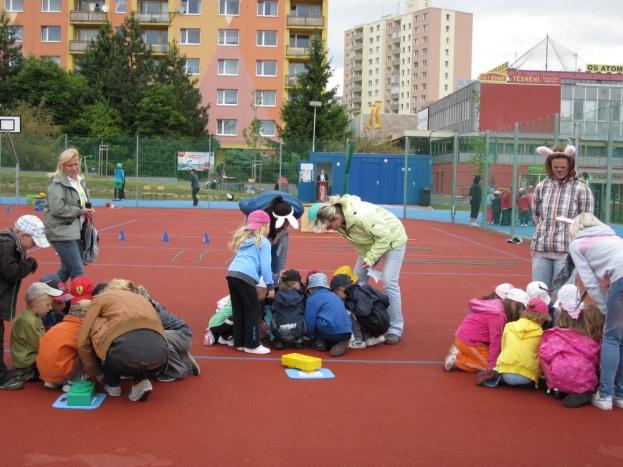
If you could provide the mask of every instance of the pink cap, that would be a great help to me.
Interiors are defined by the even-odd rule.
[[[546,303],[542,300],[538,298],[534,297],[528,302],[528,306],[526,311],[548,315],[549,315],[548,307]]]
[[[261,210],[256,210],[251,212],[248,216],[247,221],[247,228],[251,230],[258,230],[261,226],[265,224],[270,223],[270,216],[265,212]]]

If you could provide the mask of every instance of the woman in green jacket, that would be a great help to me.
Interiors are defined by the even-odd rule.
[[[81,235],[81,229],[84,222],[91,219],[94,211],[90,206],[85,180],[80,175],[80,160],[78,151],[72,147],[62,152],[59,157],[56,171],[50,175],[47,193],[48,204],[45,210],[45,220],[46,236],[58,254],[62,264],[57,274],[62,282],[84,275],[80,241]]]
[[[327,203],[318,203],[312,206],[308,213],[309,220],[314,223],[313,228],[314,232],[323,232],[327,230],[333,230],[352,243],[358,254],[358,258],[354,270],[359,277],[360,281],[367,282],[369,269],[373,267],[383,259],[382,278],[385,290],[390,300],[389,308],[390,326],[385,338],[385,344],[395,344],[399,342],[403,331],[403,320],[399,277],[406,249],[407,236],[402,222],[391,212],[379,206],[362,201],[359,197],[351,195],[331,196]]]

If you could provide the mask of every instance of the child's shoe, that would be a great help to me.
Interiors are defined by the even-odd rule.
[[[587,393],[573,394],[568,394],[563,400],[562,405],[567,408],[577,408],[590,403],[592,399],[592,393],[586,392]]]
[[[280,339],[275,339],[272,343],[274,349],[279,350],[281,350],[285,347]]]
[[[262,355],[268,354],[272,351],[266,347],[260,344],[258,347],[254,348],[246,348],[246,347],[243,349],[246,353]]]
[[[601,396],[598,390],[592,397],[591,401],[592,405],[606,411],[612,410],[613,406],[613,398],[610,396]]]
[[[215,337],[210,329],[207,329],[204,335],[203,340],[203,345],[205,346],[209,346],[214,345],[216,341]],[[220,336],[219,339],[220,341]]]
[[[492,387],[496,387],[499,382],[500,376],[498,372],[494,370],[484,370],[486,371],[481,371],[477,373],[476,378],[477,385],[481,386]]]
[[[44,382],[44,388],[49,389],[58,389],[61,385],[56,383],[46,382]]]
[[[129,401],[137,402],[146,401],[153,390],[152,384],[149,379],[144,379],[138,383],[133,385],[130,393],[128,397]]]
[[[223,336],[219,336],[218,341],[218,343],[222,345],[226,345],[230,347],[233,347],[234,345],[233,338],[227,339],[226,340]]]
[[[367,345],[366,342],[362,341],[349,340],[348,343],[348,348],[351,349],[361,349],[366,348]]]
[[[114,386],[110,386],[106,384],[105,383],[103,387],[104,391],[110,396],[113,397],[117,397],[121,396],[122,392],[121,386],[120,385]]]
[[[446,357],[444,361],[444,369],[447,371],[451,371],[454,367],[459,350],[455,345],[452,345],[447,356]]]
[[[385,342],[385,335],[381,335],[377,337],[370,337],[364,340],[367,347],[371,347]]]
[[[200,367],[195,359],[190,353],[191,352],[187,352],[186,355],[189,364],[193,375],[198,376],[200,375],[201,371]]]
[[[621,408],[623,409],[623,397],[621,396],[616,396],[616,394],[613,398],[613,403],[614,407]]]
[[[339,342],[332,346],[330,350],[330,355],[333,357],[339,357],[345,354],[349,347],[349,342],[346,340],[344,340]]]
[[[25,368],[15,368],[13,371],[14,378],[21,381],[26,382],[31,381],[35,381],[38,379],[34,367],[30,366]]]
[[[326,351],[327,349],[327,345],[325,340],[319,337],[318,337],[314,340],[313,344],[313,348],[316,350],[321,351]]]
[[[172,382],[176,380],[174,377],[167,374],[162,373],[157,375],[156,378],[157,381],[165,383],[170,382]]]

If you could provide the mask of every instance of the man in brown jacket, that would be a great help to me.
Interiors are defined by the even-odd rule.
[[[78,351],[86,373],[104,382],[104,389],[109,396],[116,397],[121,395],[120,376],[132,376],[135,380],[128,398],[132,401],[143,401],[148,398],[153,389],[148,378],[155,376],[165,369],[167,364],[168,348],[160,319],[146,299],[130,291],[118,289],[109,289],[96,296],[83,321],[78,338]]]

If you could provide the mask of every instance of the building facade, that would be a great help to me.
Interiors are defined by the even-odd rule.
[[[420,109],[453,92],[457,80],[469,79],[471,75],[473,14],[431,7],[429,0],[411,0],[406,2],[405,14],[385,16],[378,21],[357,26],[345,32],[344,45],[344,101],[351,116],[363,113],[370,113],[372,108],[382,113],[415,114]]]
[[[10,16],[16,36],[22,45],[24,55],[47,56],[52,58],[62,67],[74,70],[76,57],[84,52],[103,24],[108,22],[117,29],[129,14],[134,13],[140,25],[144,40],[156,59],[167,54],[170,43],[175,41],[186,58],[186,71],[195,77],[204,103],[210,105],[209,132],[218,136],[223,147],[241,147],[245,145],[243,131],[257,117],[262,123],[262,134],[267,137],[277,137],[280,124],[280,109],[288,88],[296,82],[296,76],[303,72],[311,39],[315,35],[321,36],[326,44],[328,19],[328,0],[110,0],[102,1],[80,0],[2,0],[2,7]]]

